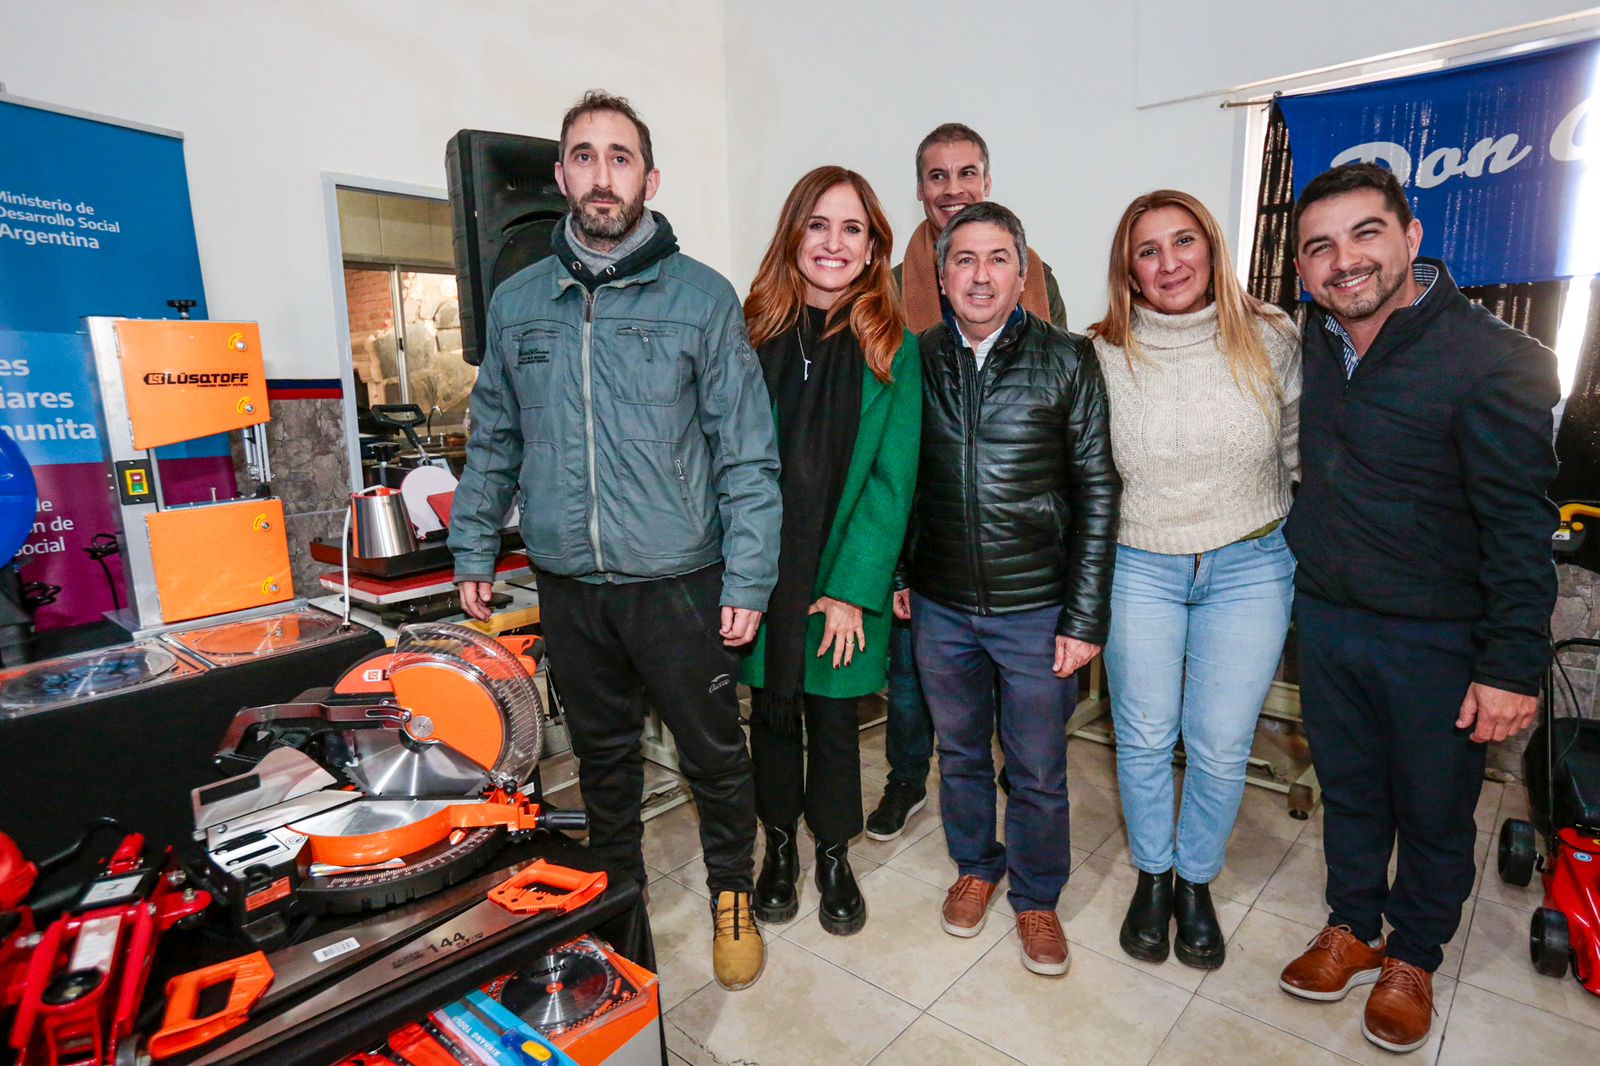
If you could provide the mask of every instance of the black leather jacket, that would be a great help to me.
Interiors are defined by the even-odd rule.
[[[1060,606],[1057,634],[1103,645],[1107,635],[1121,483],[1113,464],[1105,387],[1090,340],[1052,327],[1029,313],[1015,314],[980,369],[949,319],[922,334],[924,409],[919,477],[907,566],[908,585],[919,594],[952,607],[984,615]]]

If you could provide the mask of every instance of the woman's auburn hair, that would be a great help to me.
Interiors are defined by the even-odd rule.
[[[903,343],[905,321],[890,267],[893,239],[889,221],[868,181],[856,172],[831,164],[813,169],[798,181],[784,202],[775,231],[744,303],[745,322],[753,345],[759,347],[798,323],[805,304],[805,281],[798,267],[798,254],[809,222],[822,195],[844,183],[853,187],[865,207],[870,262],[841,294],[827,318],[823,337],[831,337],[849,326],[862,350],[868,367],[881,382],[890,384],[892,363]],[[836,316],[843,307],[849,307],[848,319]]]
[[[1292,320],[1280,309],[1245,292],[1232,270],[1227,241],[1216,218],[1195,196],[1176,190],[1162,189],[1139,196],[1128,205],[1119,222],[1111,244],[1108,277],[1109,308],[1102,319],[1090,327],[1090,333],[1123,350],[1130,369],[1147,357],[1132,331],[1132,232],[1139,218],[1151,210],[1172,206],[1187,210],[1198,222],[1210,247],[1211,270],[1210,293],[1217,306],[1220,347],[1236,385],[1247,388],[1263,409],[1281,404],[1282,387],[1257,324],[1264,322],[1291,341],[1299,336]]]

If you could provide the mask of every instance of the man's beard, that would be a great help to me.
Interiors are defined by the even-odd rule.
[[[1333,283],[1360,271],[1351,271],[1329,282],[1328,287],[1332,309],[1345,319],[1356,320],[1368,317],[1387,304],[1404,282],[1406,275],[1404,271],[1398,274],[1392,274],[1380,267],[1375,270],[1368,294],[1353,297],[1342,306],[1336,300],[1337,289],[1333,288]]]
[[[570,209],[579,231],[590,245],[600,251],[610,251],[636,226],[643,214],[645,201],[643,186],[632,202],[622,202],[611,190],[597,188],[591,190],[579,201],[568,200]],[[610,213],[602,215],[590,206],[595,199],[609,200]]]

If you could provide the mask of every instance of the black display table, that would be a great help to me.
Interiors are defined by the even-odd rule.
[[[540,832],[527,842],[510,846],[498,855],[493,865],[506,866],[525,859],[540,858],[579,870],[606,870],[610,882],[604,895],[574,913],[526,920],[474,951],[451,956],[444,966],[364,998],[349,1001],[334,1012],[274,1042],[226,1059],[226,1066],[329,1066],[346,1056],[374,1047],[399,1027],[517,967],[520,963],[577,937],[592,933],[606,940],[625,957],[654,972],[655,959],[641,888],[625,874],[597,860],[587,849],[559,835]],[[162,942],[149,987],[147,1016],[156,1013],[167,978],[246,952],[244,948],[198,932],[176,930]],[[336,930],[363,916],[323,919],[309,935],[315,936]],[[204,1057],[206,1048],[164,1062],[183,1066]],[[215,1041],[218,1047],[249,1031],[242,1028]]]
[[[210,669],[156,685],[117,692],[17,718],[0,719],[0,830],[12,837],[26,857],[36,861],[72,845],[92,819],[106,815],[145,835],[147,856],[166,846],[187,844],[193,835],[192,789],[219,779],[211,761],[230,723],[241,708],[290,701],[309,688],[331,684],[349,665],[385,645],[379,633],[356,625],[346,633],[320,643]],[[94,860],[116,848],[116,836],[107,833],[78,863],[43,884],[39,906],[60,886],[80,885],[95,872]]]

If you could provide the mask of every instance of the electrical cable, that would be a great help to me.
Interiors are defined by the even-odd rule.
[[[1565,685],[1573,710],[1573,717],[1580,721],[1586,718],[1578,700],[1575,687],[1559,654],[1560,648],[1552,647],[1552,660]],[[1552,764],[1546,771],[1554,776],[1556,765],[1564,761],[1580,737],[1580,730],[1575,728],[1570,731],[1571,735],[1559,754],[1551,760]],[[1554,730],[1557,719],[1552,706],[1551,723],[1550,729]],[[1553,698],[1554,692],[1547,694],[1547,698]]]
[[[349,570],[349,557],[352,547],[350,542],[351,524],[354,504],[353,500],[346,506],[341,537],[342,590],[343,594],[342,619],[341,628],[348,629],[350,625],[351,597]]]
[[[121,610],[121,604],[115,581],[105,560],[110,556],[121,553],[115,534],[107,533],[94,534],[89,545],[82,549],[99,564],[106,578],[113,602],[113,610]]]

